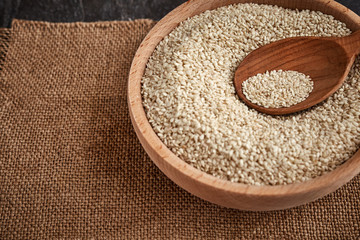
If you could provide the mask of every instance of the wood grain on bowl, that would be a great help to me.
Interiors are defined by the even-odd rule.
[[[134,58],[130,72],[128,84],[128,102],[131,120],[137,135],[142,145],[152,160],[160,169],[166,175],[181,187],[193,194],[208,201],[227,207],[248,210],[272,210],[289,208],[307,203],[336,190],[360,172],[360,151],[342,165],[335,170],[320,177],[315,178],[306,182],[279,186],[257,186],[234,183],[216,178],[192,167],[172,153],[162,142],[155,133],[147,119],[142,103],[141,90],[141,80],[148,60],[158,43],[182,21],[188,18],[208,10],[236,3],[247,3],[249,2],[276,5],[287,8],[317,10],[332,15],[337,19],[345,23],[353,31],[360,29],[360,17],[345,7],[335,1],[323,0],[255,0],[251,1],[241,0],[192,0],[180,6],[171,12],[155,25],[143,41]]]

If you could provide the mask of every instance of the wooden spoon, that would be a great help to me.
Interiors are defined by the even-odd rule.
[[[235,86],[238,96],[249,106],[261,112],[273,115],[281,115],[293,113],[309,108],[319,103],[327,98],[335,92],[342,84],[345,80],[355,59],[356,55],[360,53],[360,31],[357,31],[349,36],[339,38],[311,37],[297,37],[284,39],[264,46],[252,52],[241,62],[236,71],[234,81]],[[294,70],[309,75],[314,82],[313,90],[307,99],[297,104],[290,107],[278,108],[266,108],[250,102],[244,95],[242,89],[242,83],[250,77],[273,70]]]

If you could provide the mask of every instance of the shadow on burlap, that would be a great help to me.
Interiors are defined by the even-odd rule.
[[[338,191],[322,199],[304,206],[282,211],[264,212],[247,212],[223,208],[204,201],[187,193],[164,176],[149,159],[136,137],[129,118],[126,100],[126,83],[131,61],[139,44],[154,24],[151,20],[140,20],[129,22],[73,23],[59,24],[15,20],[11,30],[1,30],[0,39],[1,57],[0,88],[0,186],[1,194],[0,217],[0,239],[65,239],[84,238],[165,239],[170,238],[245,239],[357,239],[360,235],[360,180],[359,176]]]

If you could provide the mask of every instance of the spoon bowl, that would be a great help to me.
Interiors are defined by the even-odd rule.
[[[282,115],[294,113],[311,107],[321,102],[326,99],[339,89],[346,78],[355,59],[356,55],[360,53],[360,30],[349,36],[340,38],[302,37],[287,38],[264,46],[250,53],[241,63],[238,67],[235,73],[234,83],[238,96],[249,106],[261,112],[272,115]],[[305,100],[293,106],[280,108],[266,108],[253,103],[247,99],[243,92],[242,83],[250,77],[273,70],[281,70],[285,71],[290,70],[296,71],[304,74],[310,76],[314,83],[313,90]]]

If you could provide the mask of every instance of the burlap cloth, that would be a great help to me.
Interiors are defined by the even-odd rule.
[[[140,42],[155,23],[149,20],[141,20],[129,22],[85,23],[58,24],[14,20],[11,30],[1,30],[0,115],[0,174],[1,180],[0,239],[68,239],[111,238],[134,239],[235,239],[360,239],[360,178],[356,177],[353,181],[333,194],[307,205],[283,211],[265,212],[247,212],[223,208],[204,201],[184,191],[162,174],[146,155],[135,135],[128,114],[126,99],[126,83],[131,61]]]

